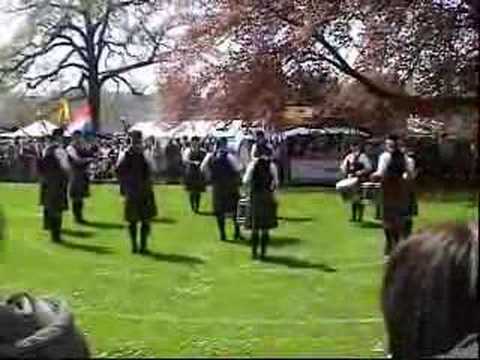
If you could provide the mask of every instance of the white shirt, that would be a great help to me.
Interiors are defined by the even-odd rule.
[[[378,167],[376,171],[373,175],[382,177],[384,176],[389,165],[391,160],[391,152],[385,152],[380,155],[378,162]],[[410,156],[404,155],[405,157],[406,171],[403,176],[405,178],[413,178],[415,174],[414,175],[415,169],[415,165],[414,161]]]
[[[246,171],[243,178],[243,183],[246,185],[250,184],[255,166],[258,161],[258,159],[253,159],[255,160],[251,161],[247,167]],[[272,185],[274,190],[278,188],[279,184],[278,171],[276,166],[273,161],[270,161],[270,173],[272,177],[273,181]]]
[[[348,163],[353,164],[353,163],[357,154],[353,153],[351,153],[346,156],[341,165],[340,168],[343,173],[346,174],[348,169]],[[364,167],[364,169],[368,172],[372,170],[372,165],[370,160],[366,154],[362,153],[359,156],[357,161],[361,163]]]

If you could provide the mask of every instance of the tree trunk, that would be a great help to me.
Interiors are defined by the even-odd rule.
[[[94,132],[98,132],[101,128],[100,119],[101,97],[100,84],[99,86],[98,80],[94,80],[89,83],[88,104],[89,104],[91,113],[93,130]]]

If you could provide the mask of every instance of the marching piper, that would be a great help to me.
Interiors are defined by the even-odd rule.
[[[61,237],[62,219],[63,211],[68,210],[68,196],[67,194],[69,178],[72,172],[72,169],[68,159],[68,155],[63,146],[63,129],[55,129],[52,134],[51,142],[44,150],[41,158],[39,162],[39,170],[41,186],[40,189],[40,202],[44,209],[44,229],[48,229],[51,234],[51,240],[54,242],[61,242]]]
[[[345,174],[346,178],[351,178],[356,177],[358,181],[353,192],[351,208],[352,215],[350,221],[355,222],[362,222],[364,211],[364,205],[362,202],[360,189],[361,183],[365,182],[368,178],[368,174],[372,171],[372,166],[370,160],[363,150],[363,147],[358,143],[353,143],[351,146],[351,151],[344,159],[341,165],[341,171]]]
[[[199,212],[201,199],[201,195],[206,189],[206,185],[204,176],[200,168],[202,162],[206,155],[206,151],[200,146],[200,138],[197,136],[192,137],[190,146],[185,151],[183,155],[183,159],[185,166],[185,172],[184,181],[186,190],[189,194],[189,198],[191,210],[195,213]]]
[[[405,237],[407,230],[407,223],[410,216],[410,208],[411,202],[409,180],[414,178],[414,164],[411,158],[405,155],[399,148],[399,138],[395,135],[389,135],[385,142],[385,150],[379,158],[378,167],[376,171],[371,175],[372,180],[381,180],[383,193],[383,223],[386,241],[385,254],[388,257],[393,249],[401,239]]]
[[[69,189],[69,193],[72,204],[72,209],[75,221],[76,222],[81,224],[86,222],[83,217],[84,199],[90,196],[90,182],[87,171],[88,170],[88,166],[94,159],[87,153],[85,144],[81,132],[77,130],[72,135],[72,139],[71,143],[66,150],[68,154],[70,162],[72,166],[72,175],[70,179]]]
[[[240,193],[239,189],[241,184],[240,173],[241,168],[239,163],[235,156],[228,152],[226,138],[220,138],[217,142],[215,152],[207,154],[202,163],[200,169],[210,180],[212,185],[213,207],[216,218],[221,241],[226,241],[225,220],[226,216],[231,215],[233,220],[235,232],[234,239],[238,240],[242,238],[239,225],[237,221],[237,208],[240,197]]]
[[[252,251],[252,258],[257,260],[259,243],[261,248],[260,259],[265,259],[267,248],[269,241],[269,230],[278,227],[277,212],[277,205],[274,193],[279,186],[278,171],[272,159],[272,150],[265,146],[258,146],[256,156],[249,164],[243,179],[243,183],[249,187],[250,193],[252,235],[251,239]]]
[[[122,151],[119,155],[116,167],[120,185],[121,192],[125,199],[124,216],[129,225],[129,231],[132,253],[137,253],[144,254],[148,252],[147,247],[148,238],[151,231],[151,221],[157,214],[157,208],[154,195],[152,177],[155,167],[154,160],[145,155],[145,153],[142,142],[142,134],[138,131],[133,131],[130,133],[131,145],[126,151]],[[141,224],[140,229],[140,247],[137,242],[138,227],[139,223]]]

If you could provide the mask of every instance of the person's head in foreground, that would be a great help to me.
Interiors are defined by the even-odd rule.
[[[385,274],[382,295],[382,307],[386,328],[389,338],[389,349],[394,358],[411,359],[441,355],[453,350],[459,352],[464,357],[473,352],[478,358],[478,343],[467,340],[478,337],[480,311],[478,291],[478,262],[479,256],[478,223],[466,224],[445,224],[427,229],[415,234],[407,241],[400,244],[390,258]],[[466,349],[458,349],[458,344],[462,342]]]
[[[76,326],[73,314],[65,304],[54,299],[35,298],[25,293],[11,295],[6,301],[0,301],[0,358],[46,358],[50,359],[73,358],[90,358],[90,353],[88,343],[81,330]]]

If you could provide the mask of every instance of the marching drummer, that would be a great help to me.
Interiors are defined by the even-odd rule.
[[[372,180],[381,180],[383,189],[383,222],[386,241],[385,256],[389,256],[391,252],[400,240],[408,235],[408,223],[411,213],[411,189],[408,181],[414,178],[414,163],[411,157],[406,156],[400,149],[398,136],[394,135],[390,135],[385,142],[385,152],[381,154],[376,172],[371,175]]]
[[[358,181],[353,191],[353,195],[351,208],[352,214],[350,221],[355,222],[359,222],[363,221],[364,205],[362,202],[360,188],[361,183],[368,180],[368,175],[372,170],[371,161],[365,153],[361,144],[355,142],[351,145],[350,152],[344,159],[341,165],[341,171],[345,174],[346,178],[357,178]]]

